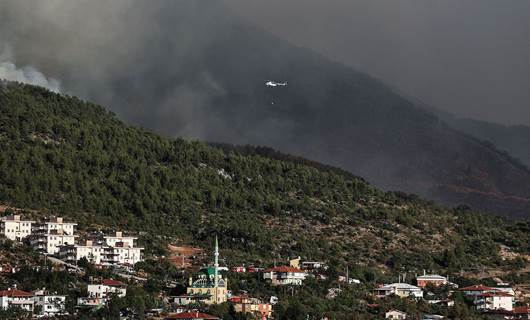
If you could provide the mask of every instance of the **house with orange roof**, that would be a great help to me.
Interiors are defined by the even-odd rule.
[[[221,320],[220,318],[215,316],[199,312],[187,312],[185,313],[179,313],[168,316],[164,319],[170,320],[170,319],[191,320]]]
[[[86,306],[91,305],[96,306],[105,304],[111,296],[124,297],[126,296],[127,285],[120,281],[112,279],[104,279],[98,283],[93,284],[89,284],[87,287],[88,297],[83,297],[78,299],[78,305],[84,305]]]
[[[33,294],[32,293],[16,289],[17,288],[8,288],[10,289],[0,291],[0,308],[5,310],[11,308],[15,308],[17,307],[30,312],[33,312],[34,308]]]
[[[481,284],[478,285],[475,285],[466,287],[459,289],[464,295],[468,296],[472,296],[479,295],[484,293],[500,291],[498,289],[491,287],[485,286]]]
[[[303,280],[307,277],[307,273],[302,270],[294,267],[288,266],[279,266],[277,267],[271,268],[264,271],[263,276],[264,280],[269,281],[273,286],[288,285],[302,285]]]

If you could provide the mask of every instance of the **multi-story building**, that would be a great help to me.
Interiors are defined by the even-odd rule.
[[[76,223],[64,222],[62,217],[55,217],[42,223],[35,223],[32,227],[32,234],[29,241],[34,250],[43,253],[52,255],[59,253],[60,246],[75,244],[76,235],[75,234],[75,229]]]
[[[134,241],[138,238],[129,236],[123,236],[123,232],[116,232],[114,236],[104,236],[106,247],[104,250],[104,255],[103,259],[105,263],[112,264],[118,264],[133,265],[138,262],[143,260],[142,253],[144,249],[143,247],[135,247]]]
[[[137,247],[122,247],[118,246],[114,247],[107,246],[103,247],[103,251],[102,264],[115,264],[132,265],[143,260],[141,251],[142,252],[143,248]]]
[[[7,216],[2,218],[0,222],[0,234],[3,234],[7,238],[14,241],[20,241],[32,234],[32,225],[36,222],[29,220],[21,220],[21,215],[13,215]]]
[[[98,265],[102,263],[102,259],[104,252],[104,247],[99,245],[94,245],[92,240],[87,240],[81,244],[75,244],[64,245],[60,247],[58,255],[59,259],[69,263],[74,264],[82,258],[86,258],[90,262]]]
[[[11,288],[9,289],[0,291],[0,308],[4,309],[4,310],[12,308],[20,308],[29,312],[33,312],[34,308],[34,302],[32,298],[32,294],[15,288]]]
[[[263,278],[268,281],[274,286],[285,285],[302,285],[303,280],[307,277],[307,274],[303,271],[297,268],[289,266],[280,266],[265,270],[263,274]]]
[[[44,289],[33,292],[33,296],[34,306],[41,306],[41,310],[39,315],[43,316],[52,317],[58,315],[65,314],[66,296],[62,295],[53,294],[49,292]]]
[[[121,243],[122,245],[123,246],[134,247],[134,243],[137,238],[137,237],[128,236],[124,236],[122,231],[116,231],[114,235],[106,236],[104,236],[105,242],[108,246],[114,247]]]
[[[133,265],[143,260],[142,252],[145,248],[141,247],[134,247],[134,241],[135,237],[123,237],[121,232],[117,232],[115,236],[104,237],[105,241],[97,241],[97,246],[93,240],[88,240],[81,244],[61,246],[58,253],[60,259],[70,263],[74,263],[85,257],[89,262],[100,265],[111,265],[116,264],[129,265]]]
[[[474,295],[474,304],[477,310],[481,311],[496,310],[501,310],[512,311],[514,303],[514,296],[508,293],[500,291],[495,292],[488,292],[476,295]]]
[[[472,299],[477,310],[483,311],[500,310],[510,311],[513,309],[514,299],[514,292],[512,288],[508,287],[497,288],[480,285],[476,285],[459,289],[465,295]]]

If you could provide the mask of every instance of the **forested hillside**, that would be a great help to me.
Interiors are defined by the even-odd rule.
[[[380,189],[410,192],[454,206],[463,203],[477,209],[515,218],[527,218],[530,211],[530,171],[493,146],[454,129],[439,118],[421,109],[419,104],[397,92],[377,79],[277,37],[232,12],[222,1],[161,1],[158,7],[141,0],[130,0],[107,6],[94,5],[91,1],[84,2],[60,1],[60,8],[68,13],[55,20],[55,10],[35,17],[35,24],[19,24],[16,16],[35,11],[34,6],[16,1],[18,10],[0,20],[0,27],[14,38],[26,39],[14,51],[19,52],[18,63],[36,66],[50,77],[60,79],[63,90],[105,105],[122,119],[169,137],[183,136],[219,143],[265,145],[284,152],[342,168],[362,177]],[[108,32],[97,32],[105,36],[94,38],[90,32],[95,26],[105,26],[111,22]],[[266,81],[288,82],[286,86],[266,87]],[[39,43],[39,50],[27,49],[26,43]]]
[[[491,142],[497,149],[502,150],[513,156],[521,162],[525,167],[530,167],[530,127],[522,125],[518,126],[509,126],[471,119],[464,119],[449,115],[445,115],[444,120],[456,129],[466,133],[479,139]]]
[[[267,149],[215,147],[199,142],[167,139],[146,131],[123,124],[103,108],[72,97],[61,96],[38,87],[2,82],[0,93],[0,202],[22,208],[35,209],[43,213],[58,213],[75,219],[83,228],[103,225],[141,232],[141,239],[151,251],[160,251],[168,242],[209,244],[215,234],[219,235],[224,256],[231,261],[259,259],[269,262],[274,258],[298,255],[314,259],[334,260],[339,265],[345,262],[397,269],[402,267],[458,270],[464,268],[500,264],[499,245],[504,244],[519,252],[528,252],[529,225],[523,221],[513,225],[497,218],[477,214],[464,207],[448,210],[410,195],[379,191],[361,179],[340,170],[273,152]]]

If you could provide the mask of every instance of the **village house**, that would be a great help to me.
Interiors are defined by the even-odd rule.
[[[173,319],[188,320],[221,320],[220,318],[215,316],[203,313],[197,312],[187,312],[185,313],[179,313],[168,316],[163,319],[165,319],[169,320]]]
[[[45,289],[41,289],[33,292],[33,297],[34,307],[40,306],[41,308],[39,315],[44,316],[51,317],[63,314],[65,313],[66,301],[66,296],[54,294],[49,292]]]
[[[60,247],[65,245],[74,244],[76,236],[75,231],[76,223],[64,222],[63,218],[59,217],[55,217],[42,223],[35,223],[32,227],[32,235],[28,237],[31,247],[36,251],[45,254],[53,255],[59,253]]]
[[[481,311],[496,310],[502,310],[511,311],[515,300],[512,288],[505,287],[503,288],[498,288],[490,287],[482,285],[475,285],[459,289],[463,294],[473,299],[476,309]]]
[[[107,301],[111,296],[124,297],[126,296],[127,285],[120,281],[115,280],[111,279],[103,279],[100,283],[94,284],[88,284],[87,289],[88,297],[83,297],[78,299],[78,305],[83,305],[88,306],[92,305],[94,306],[106,304]]]
[[[231,272],[238,273],[245,273],[246,271],[246,267],[244,266],[235,266],[231,268]]]
[[[20,241],[32,234],[32,225],[36,221],[26,220],[21,220],[21,215],[12,215],[4,217],[0,220],[0,234],[4,235],[7,238],[14,241]]]
[[[474,295],[474,304],[477,310],[481,311],[494,310],[504,310],[509,311],[513,310],[514,300],[514,296],[508,293],[500,291],[495,292],[487,292],[476,295]]]
[[[498,291],[499,290],[495,288],[482,285],[474,285],[472,286],[466,287],[459,289],[464,295],[469,296],[479,295],[485,293]]]
[[[33,312],[34,308],[34,302],[32,298],[32,294],[15,288],[10,288],[7,290],[0,290],[0,308],[4,309],[4,310],[12,308],[20,308],[27,311]]]
[[[264,270],[263,268],[252,265],[251,265],[247,267],[246,272],[251,273],[256,273],[260,272]]]
[[[187,289],[187,294],[192,295],[197,295],[206,296],[209,297],[203,301],[207,304],[219,304],[227,301],[228,288],[227,290],[228,280],[223,278],[221,274],[219,274],[219,265],[218,261],[219,257],[219,251],[217,237],[215,243],[215,249],[214,256],[215,258],[214,267],[202,268],[194,281],[191,276],[189,280],[189,286]]]
[[[448,299],[444,299],[442,300],[426,300],[427,303],[436,305],[446,307],[453,307],[454,305],[454,300]]]
[[[417,286],[421,288],[425,288],[429,285],[437,287],[443,286],[447,284],[448,284],[448,282],[447,278],[439,275],[434,274],[430,274],[430,275],[425,274],[421,276],[418,276],[416,279]]]
[[[265,270],[263,274],[263,278],[268,281],[274,286],[287,285],[302,285],[303,280],[307,277],[306,273],[300,269],[294,267],[288,266],[278,266],[280,267],[275,267]]]
[[[301,269],[305,271],[328,270],[326,269],[328,268],[327,264],[321,261],[305,261],[301,263]]]
[[[374,291],[375,296],[379,298],[383,298],[391,295],[395,295],[401,297],[406,297],[423,298],[423,292],[421,288],[409,284],[403,283],[392,283],[394,284],[389,284],[378,287]]]
[[[174,306],[178,307],[194,305],[198,305],[199,304],[210,297],[210,295],[192,294],[183,294],[179,295],[173,296],[170,297],[170,301]]]
[[[385,319],[387,319],[402,320],[407,318],[407,314],[406,313],[395,309],[392,309],[385,313]]]
[[[229,299],[229,300],[234,306],[235,311],[239,313],[247,313],[252,314],[260,319],[264,320],[272,318],[272,305],[269,303],[264,303],[260,300],[256,298],[251,298],[247,296],[236,296]]]

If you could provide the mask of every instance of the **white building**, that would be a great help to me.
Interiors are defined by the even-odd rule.
[[[377,297],[381,298],[386,297],[391,295],[395,295],[401,297],[406,297],[423,298],[423,292],[421,288],[409,284],[403,283],[395,283],[389,284],[374,289],[374,293]]]
[[[263,277],[266,280],[270,281],[272,286],[283,285],[302,285],[303,280],[307,277],[306,273],[300,269],[288,266],[280,266],[265,270]]]
[[[134,243],[137,238],[138,237],[127,236],[123,236],[123,232],[119,231],[115,231],[115,235],[109,236],[104,236],[105,242],[108,246],[115,247],[119,244],[121,244],[121,246],[134,247]]]
[[[495,292],[488,292],[480,294],[474,296],[474,302],[476,309],[480,311],[497,310],[501,310],[512,311],[514,303],[514,296],[508,293],[500,291]]]
[[[32,234],[30,238],[30,244],[33,248],[35,250],[39,252],[52,255],[59,253],[60,246],[75,244],[76,235],[75,234],[75,229],[76,223],[72,223],[64,222],[62,217],[57,217],[43,223],[37,223],[32,226]]]
[[[108,236],[104,237],[105,241],[101,242],[96,246],[92,240],[88,240],[81,244],[75,245],[69,245],[61,246],[59,250],[58,255],[61,259],[70,263],[74,263],[85,257],[90,262],[99,265],[111,265],[116,264],[129,265],[133,265],[143,260],[142,252],[145,248],[141,247],[134,247],[134,243],[135,237],[124,237],[121,232],[117,232],[115,236]]]
[[[58,255],[59,259],[69,263],[74,264],[83,258],[87,259],[91,263],[98,265],[102,263],[103,246],[94,245],[91,240],[86,240],[83,244],[71,245],[65,245],[60,247]]]
[[[319,270],[326,270],[329,268],[328,267],[326,263],[321,261],[305,261],[301,263],[301,269],[304,270],[310,271]]]
[[[114,295],[118,297],[126,297],[126,290],[127,286],[123,283],[119,281],[111,279],[104,279],[98,284],[91,284],[87,286],[88,297],[78,299],[78,304],[83,305],[100,305],[105,304],[110,297]]]
[[[46,316],[54,316],[58,315],[65,314],[66,296],[62,295],[52,294],[44,289],[33,292],[33,297],[34,307],[41,306],[41,310],[39,315]]]
[[[14,241],[21,241],[32,233],[32,225],[36,222],[29,220],[21,220],[21,215],[13,215],[7,216],[2,218],[0,222],[0,234],[2,234],[7,238]]]
[[[392,309],[385,313],[385,319],[392,319],[403,320],[407,318],[407,314],[404,312],[398,310]]]
[[[121,243],[116,243],[116,246],[111,247],[107,247],[105,251],[106,255],[105,257],[106,261],[104,262],[111,264],[121,264],[132,265],[143,260],[142,253],[143,248],[139,247],[130,247]]]
[[[32,298],[32,294],[31,293],[15,289],[14,287],[9,289],[0,291],[0,307],[5,310],[12,308],[20,308],[27,311],[33,312],[34,306],[34,302]]]

